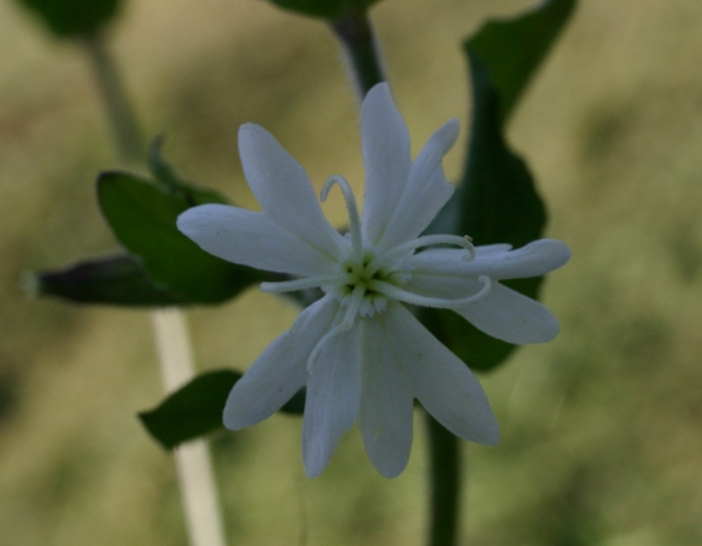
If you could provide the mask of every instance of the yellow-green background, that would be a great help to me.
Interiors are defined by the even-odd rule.
[[[527,93],[509,128],[510,143],[526,156],[552,212],[547,235],[567,241],[574,253],[570,264],[550,276],[542,297],[562,322],[562,332],[553,343],[520,349],[503,369],[482,379],[502,427],[503,441],[496,449],[467,445],[468,490],[462,544],[493,546],[693,546],[702,544],[702,163],[702,3],[696,0],[583,0],[569,27]],[[147,312],[105,308],[81,308],[50,300],[27,300],[18,287],[23,271],[56,267],[117,248],[95,205],[93,181],[98,170],[116,166],[109,129],[82,49],[47,38],[38,24],[9,0],[0,2],[0,544],[12,546],[185,545],[173,462],[141,429],[134,414],[159,402],[161,392]],[[261,0],[131,0],[109,39],[148,137],[167,133],[166,154],[191,180],[220,188],[241,205],[256,206],[243,180],[236,147],[237,125],[250,120],[265,125],[304,164],[317,187],[332,173],[344,174],[361,191],[362,175],[356,102],[335,42],[323,23],[283,13]],[[418,545],[423,543],[426,463],[423,423],[418,413],[412,457],[404,475],[389,482],[368,464],[356,429],[346,436],[325,474],[309,482],[301,468],[298,419],[280,416],[236,435],[222,434],[212,440],[230,545],[349,544]],[[384,0],[372,12],[398,104],[409,125],[415,153],[435,128],[454,115],[463,123],[460,142],[444,161],[450,178],[460,173],[468,114],[468,86],[459,42],[488,16],[515,13],[532,2],[484,0]],[[294,309],[253,289],[234,303],[188,313],[199,368],[244,367],[295,318]],[[342,201],[335,196],[325,210],[338,226],[345,222]]]

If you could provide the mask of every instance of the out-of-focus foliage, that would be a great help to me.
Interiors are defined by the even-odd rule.
[[[199,190],[191,186],[182,185],[169,187],[159,186],[139,177],[124,172],[107,172],[99,176],[98,183],[98,198],[102,212],[118,240],[132,253],[140,258],[153,282],[190,303],[218,303],[229,299],[254,282],[269,278],[250,268],[229,263],[201,250],[198,246],[178,231],[176,221],[179,214],[191,207],[212,202],[222,202],[221,198],[209,190]]]
[[[122,4],[122,0],[18,0],[24,5],[37,14],[54,34],[63,37],[78,37],[93,33],[110,22],[117,14]]]
[[[80,262],[61,270],[42,272],[38,272],[29,278],[28,289],[32,295],[53,296],[62,298],[75,303],[102,304],[124,306],[143,306],[148,307],[177,305],[188,303],[175,295],[158,287],[151,281],[139,259],[129,253]]]
[[[546,223],[546,210],[529,169],[523,160],[508,147],[504,135],[504,121],[565,24],[574,5],[574,0],[550,0],[522,15],[507,20],[491,21],[463,43],[469,61],[473,100],[473,111],[465,171],[457,191],[431,227],[432,231],[471,235],[476,245],[508,243],[516,248],[541,237]],[[489,371],[505,360],[515,346],[487,335],[448,310],[426,310],[422,312],[423,321],[438,338],[475,370]],[[512,280],[503,283],[532,298],[537,298],[542,278]]]
[[[531,11],[517,17],[487,21],[475,35],[464,42],[464,47],[471,59],[479,58],[486,66],[492,83],[499,94],[499,108],[501,119],[506,120],[512,112],[523,92],[571,15],[576,5],[576,0],[547,0]]]

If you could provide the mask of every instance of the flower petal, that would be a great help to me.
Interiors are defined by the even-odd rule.
[[[378,241],[399,201],[410,173],[411,161],[410,138],[405,122],[394,104],[389,87],[386,82],[374,86],[367,94],[361,106],[361,127],[363,160],[366,174],[362,226],[364,239],[374,244]]]
[[[500,280],[541,276],[562,266],[570,260],[571,252],[568,246],[561,241],[552,239],[541,239],[529,243],[523,247],[507,252],[481,256],[477,254],[475,268],[480,267],[486,275]]]
[[[454,193],[454,186],[447,182],[442,165],[442,158],[454,144],[459,132],[459,123],[455,118],[447,122],[431,136],[416,159],[412,164],[408,179],[402,194],[393,212],[377,245],[379,249],[384,250],[417,237],[423,232]]]
[[[203,250],[228,261],[265,270],[306,276],[317,275],[332,271],[335,261],[268,218],[265,214],[227,205],[215,204],[206,204],[189,209],[178,217],[177,224],[178,229],[200,246]]]
[[[486,275],[495,280],[540,276],[560,267],[567,262],[570,256],[570,251],[566,245],[560,241],[542,238],[516,250],[510,250],[509,245],[492,245],[476,248],[476,258],[469,262],[465,262],[466,251],[462,249],[432,249],[424,251],[411,257],[408,264],[412,267],[412,277],[407,288],[427,296],[447,298],[455,298],[469,295],[478,291],[482,285],[476,281],[480,275]]]
[[[378,315],[378,320],[386,333],[388,341],[398,359],[402,361],[411,381],[415,396],[432,416],[455,435],[471,441],[493,446],[499,442],[498,425],[482,387],[475,376],[464,363],[442,344],[406,309],[401,304],[392,303],[385,312]]]
[[[386,478],[396,477],[405,469],[410,455],[413,433],[413,394],[404,364],[394,350],[386,334],[377,318],[362,320],[361,353],[361,403],[359,417],[359,427],[363,437],[369,459],[375,468]]]
[[[540,303],[494,281],[490,291],[484,298],[462,307],[454,308],[454,310],[479,329],[491,336],[513,344],[526,344],[547,342],[551,340],[558,334],[560,327],[558,321],[548,309]]]
[[[359,345],[360,329],[357,323],[350,330],[341,333],[330,339],[320,353],[308,380],[302,432],[303,461],[308,478],[316,477],[324,470],[342,437],[353,425],[358,415],[360,398]]]
[[[228,397],[224,410],[223,420],[226,427],[233,430],[237,430],[264,420],[285,404],[308,380],[307,360],[314,346],[329,329],[339,308],[338,304],[333,296],[326,296],[302,311],[291,328],[274,340],[254,362],[239,381],[234,386]]]
[[[269,219],[279,224],[321,252],[335,258],[343,247],[343,239],[333,228],[324,216],[308,176],[303,168],[277,141],[270,133],[260,126],[251,123],[240,126],[238,142],[241,160],[247,182]]]

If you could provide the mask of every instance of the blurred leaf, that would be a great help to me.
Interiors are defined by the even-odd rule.
[[[331,19],[336,19],[342,16],[346,11],[359,12],[363,12],[371,5],[380,0],[269,0],[273,3],[282,8],[307,15]]]
[[[24,5],[37,14],[48,26],[51,32],[61,37],[75,37],[88,35],[105,26],[117,13],[122,4],[121,0],[18,0]]]
[[[541,237],[546,223],[546,210],[525,162],[508,148],[503,133],[503,122],[551,45],[573,8],[574,0],[551,0],[519,17],[504,21],[487,23],[477,34],[464,42],[464,48],[468,56],[473,94],[473,113],[466,169],[460,185],[451,200],[430,227],[428,231],[471,235],[478,246],[506,242],[517,248]],[[494,368],[507,358],[515,346],[488,336],[448,310],[423,310],[421,319],[433,333],[473,369],[486,371]],[[503,283],[532,298],[537,298],[543,277],[508,281]]]
[[[241,373],[229,370],[222,370],[202,374],[180,389],[169,396],[157,407],[152,410],[139,413],[139,418],[153,437],[167,449],[173,448],[183,442],[211,432],[222,426],[222,412],[229,393],[236,382],[242,377]]]
[[[165,306],[183,304],[182,299],[156,286],[151,282],[139,260],[132,255],[122,254],[78,263],[61,270],[39,272],[29,277],[26,288],[32,295],[55,296],[79,303],[137,306]]]
[[[546,55],[572,13],[577,0],[547,0],[531,11],[513,18],[488,21],[471,37],[463,44],[467,52],[480,58],[488,68],[490,78],[500,97],[500,112],[502,120],[506,120],[509,116],[522,93]]]
[[[181,185],[173,191],[130,174],[119,172],[106,172],[98,177],[98,198],[103,213],[118,240],[132,253],[141,258],[144,267],[152,281],[188,303],[219,303],[232,297],[253,283],[271,279],[270,275],[254,269],[229,263],[205,252],[177,230],[176,221],[178,215],[192,206],[214,202],[222,202],[221,198],[212,192],[199,190],[191,186]]]
[[[139,418],[152,436],[167,449],[171,449],[186,441],[205,435],[223,427],[222,422],[223,410],[228,396],[235,383],[242,377],[241,373],[231,370],[219,370],[201,374],[189,383],[170,395],[157,407],[152,410],[139,413]],[[279,410],[285,413],[299,415],[303,412],[305,395],[303,389]]]
[[[492,84],[487,66],[469,50],[474,104],[473,119],[466,171],[460,186],[452,199],[460,211],[456,219],[457,233],[471,235],[477,245],[507,243],[519,247],[540,237],[546,222],[546,213],[544,205],[535,187],[533,179],[525,162],[508,148],[504,138],[499,116],[499,94]]]

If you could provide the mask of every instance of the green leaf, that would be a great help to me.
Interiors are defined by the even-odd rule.
[[[139,257],[150,279],[157,285],[189,303],[219,303],[234,296],[253,283],[271,279],[271,275],[250,268],[229,263],[205,252],[177,230],[176,221],[178,215],[192,206],[224,200],[216,194],[185,185],[172,189],[157,185],[131,174],[120,172],[106,172],[98,177],[98,198],[103,214],[118,240],[133,254]]]
[[[98,30],[108,24],[118,12],[122,4],[121,0],[18,0],[24,5],[39,16],[54,34],[63,37],[75,37],[88,35]]]
[[[551,0],[521,16],[508,20],[488,23],[463,44],[469,61],[473,96],[473,110],[471,132],[465,172],[457,191],[428,231],[472,236],[476,245],[508,243],[516,248],[541,237],[546,223],[546,208],[536,189],[533,178],[525,162],[508,147],[503,134],[504,121],[572,11],[574,0]],[[488,336],[450,311],[442,310],[423,310],[421,317],[426,326],[473,369],[485,371],[493,369],[507,358],[515,346]],[[537,298],[543,277],[503,282],[508,286],[532,298]]]
[[[168,450],[184,442],[210,433],[222,427],[222,414],[228,396],[235,383],[242,377],[241,373],[231,370],[218,370],[201,374],[179,390],[170,395],[157,407],[151,410],[139,413],[139,418],[152,436]],[[303,414],[305,394],[303,389],[281,408],[281,412],[296,415]]]
[[[79,303],[137,306],[161,306],[178,305],[184,303],[182,299],[154,285],[148,277],[140,261],[132,255],[123,254],[78,263],[60,270],[38,272],[26,278],[25,287],[31,295],[53,296]]]
[[[548,0],[529,12],[513,18],[489,21],[463,44],[468,53],[480,58],[487,67],[492,81],[500,97],[500,113],[503,120],[508,118],[519,98],[541,63],[572,13],[576,3],[576,0]]]
[[[234,384],[242,377],[241,373],[230,370],[221,370],[202,374],[168,397],[156,408],[138,414],[142,423],[154,438],[166,448],[170,449],[188,440],[210,433],[222,426],[222,412],[229,393]]]
[[[331,20],[339,18],[347,11],[355,12],[364,11],[371,5],[380,0],[269,0],[273,3],[282,8],[311,16],[320,17]]]

